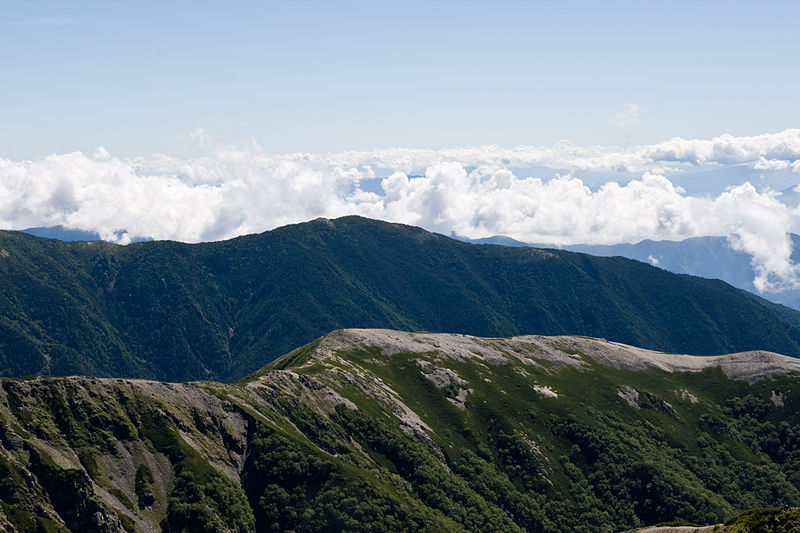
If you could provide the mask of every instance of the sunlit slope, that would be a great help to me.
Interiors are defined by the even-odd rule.
[[[0,381],[0,524],[8,530],[134,531],[138,530],[299,531],[617,531],[674,520],[715,524],[753,507],[800,505],[800,360],[764,351],[709,358],[653,352],[594,338],[529,336],[500,339],[376,330],[338,330],[281,358],[237,384],[199,383],[172,384],[147,381],[72,377]]]

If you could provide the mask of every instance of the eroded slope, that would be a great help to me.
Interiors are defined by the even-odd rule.
[[[339,330],[293,352],[236,385],[203,382],[184,384],[74,377],[0,381],[0,527],[12,531],[160,531],[384,530],[393,531],[616,531],[673,520],[716,524],[745,509],[765,505],[800,505],[800,361],[777,354],[754,352],[703,358],[654,352],[597,339],[529,336],[500,339],[380,330]]]

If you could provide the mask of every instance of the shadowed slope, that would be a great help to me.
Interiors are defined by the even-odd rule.
[[[710,354],[749,350],[768,350],[800,356],[800,313],[770,303],[718,281],[676,275],[623,258],[600,258],[563,251],[469,245],[417,228],[354,217],[318,220],[221,242],[191,245],[172,242],[138,243],[122,247],[98,242],[64,243],[11,232],[0,232],[0,373],[6,375],[83,373],[169,379],[236,379],[277,356],[328,331],[343,327],[377,327],[500,336],[537,333],[590,335],[664,351]]]

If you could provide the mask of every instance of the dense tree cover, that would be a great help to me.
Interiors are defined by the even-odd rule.
[[[150,469],[145,463],[137,467],[135,478],[135,491],[137,498],[137,502],[140,509],[152,506],[155,501],[155,496],[153,484],[154,480],[153,475]]]
[[[547,484],[548,466],[519,435],[497,432],[492,449],[485,448],[484,457],[468,449],[455,450],[439,458],[433,447],[358,411],[339,406],[332,420],[383,466],[409,483],[413,496],[435,513],[414,515],[365,483],[340,476],[333,462],[303,453],[300,446],[272,431],[261,430],[254,443],[254,459],[248,474],[271,482],[264,487],[259,486],[255,505],[257,522],[263,531],[306,530],[400,531],[400,523],[414,526],[408,529],[432,529],[430,519],[440,513],[456,523],[455,530],[482,531],[611,531],[676,520],[692,523],[720,523],[740,509],[766,505],[799,505],[799,487],[786,478],[798,474],[790,465],[767,461],[755,463],[734,458],[728,448],[711,440],[707,434],[698,434],[699,454],[674,447],[666,433],[652,426],[626,423],[614,416],[591,411],[596,423],[588,426],[572,416],[552,418],[549,422],[553,435],[569,443],[569,453],[559,456],[557,466],[567,479],[561,488]],[[741,443],[749,441],[753,424],[727,421],[724,430]],[[763,420],[756,432],[773,433],[779,429]],[[731,403],[748,402],[747,396],[734,398]],[[760,445],[750,442],[752,452],[761,451]]]
[[[725,527],[722,533],[792,533],[800,531],[800,509],[796,508],[760,508],[743,513],[725,523]]]
[[[333,221],[320,220],[221,242],[190,245],[172,242],[137,243],[124,247],[101,243],[68,243],[11,232],[0,233],[0,376],[75,374],[141,377],[170,380],[209,379],[233,380],[253,371],[272,359],[333,329],[348,327],[379,327],[503,336],[526,333],[591,335],[664,351],[707,354],[760,348],[800,356],[800,313],[770,303],[718,281],[676,275],[624,258],[598,258],[564,251],[470,245],[412,227],[347,216]]]
[[[168,503],[167,515],[162,524],[163,530],[172,532],[189,531],[224,532],[245,533],[254,530],[254,516],[241,491],[240,487],[209,465],[206,459],[184,441],[176,431],[163,423],[158,423],[148,412],[141,417],[141,429],[143,436],[151,442],[155,450],[166,455],[173,465],[174,473]]]
[[[315,454],[301,445],[265,426],[259,426],[252,442],[250,461],[244,471],[245,487],[255,511],[257,529],[261,531],[361,531],[368,532],[458,531],[454,523],[411,500],[404,501],[380,489],[371,483],[343,470],[335,461]]]

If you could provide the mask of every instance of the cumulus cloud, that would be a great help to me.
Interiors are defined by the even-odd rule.
[[[800,160],[800,129],[788,129],[777,133],[738,137],[730,135],[723,135],[709,139],[683,139],[677,137],[657,144],[632,146],[578,146],[567,140],[561,141],[551,146],[521,146],[506,148],[494,145],[433,150],[423,149],[391,148],[360,152],[350,151],[334,154],[286,154],[284,158],[308,163],[352,167],[368,165],[374,168],[388,168],[410,173],[421,173],[428,167],[437,163],[453,161],[469,167],[482,165],[521,168],[541,166],[557,169],[574,170],[677,173],[701,165],[756,164],[762,157],[766,161],[783,160],[794,163]]]
[[[761,156],[752,166],[753,168],[759,170],[782,170],[787,168],[790,166],[790,162],[785,160],[777,159],[769,160]]]
[[[434,231],[477,238],[501,234],[523,241],[556,244],[606,244],[653,239],[679,239],[708,235],[726,235],[732,247],[751,255],[759,291],[775,291],[800,285],[797,266],[791,262],[790,229],[800,224],[800,212],[780,202],[777,193],[757,189],[749,181],[713,195],[693,196],[674,184],[670,177],[697,165],[745,164],[757,172],[800,167],[800,129],[750,137],[721,136],[710,140],[675,139],[654,145],[630,147],[579,147],[565,141],[549,147],[502,148],[491,146],[435,150],[392,149],[332,154],[268,154],[255,141],[244,147],[217,146],[198,159],[179,159],[163,155],[122,160],[100,147],[92,157],[79,153],[53,155],[39,161],[16,161],[0,158],[0,227],[11,229],[60,225],[99,233],[104,239],[125,244],[136,236],[192,242],[222,239],[323,216],[332,217],[353,214],[418,225]],[[586,183],[583,172],[608,171],[608,179],[596,186]],[[543,178],[518,169],[527,167],[562,169]],[[613,179],[618,169],[638,172],[636,179],[622,181]],[[203,143],[212,142],[198,133]]]
[[[99,146],[95,152],[94,154],[94,158],[98,160],[107,160],[110,158],[110,154],[106,148],[102,146]]]

